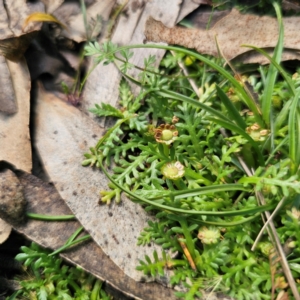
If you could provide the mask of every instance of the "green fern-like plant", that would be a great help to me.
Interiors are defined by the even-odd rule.
[[[19,282],[22,288],[9,297],[8,300],[27,299],[49,300],[50,299],[63,299],[70,300],[74,299],[79,300],[107,300],[112,299],[102,288],[102,282],[91,275],[78,268],[68,266],[58,257],[54,255],[50,255],[51,251],[42,248],[35,243],[31,243],[30,247],[24,246],[20,247],[22,252],[16,256],[16,260],[22,262],[27,274],[24,279],[24,275],[16,278]]]

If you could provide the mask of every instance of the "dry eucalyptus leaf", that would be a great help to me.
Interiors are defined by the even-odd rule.
[[[25,215],[25,211],[26,201],[24,197],[23,191],[23,187],[19,181],[16,175],[11,170],[7,169],[0,173],[0,217],[10,222],[15,224],[24,221]]]
[[[31,172],[32,165],[31,156],[31,147],[29,129],[30,92],[31,82],[26,62],[24,58],[17,63],[6,60],[7,65],[11,75],[13,90],[13,94],[16,98],[16,104],[18,108],[18,112],[14,114],[10,115],[0,112],[0,161],[6,161],[14,165],[17,169],[21,169],[28,172]]]
[[[89,147],[94,146],[100,137],[104,134],[104,130],[99,127],[97,123],[92,120],[73,106],[40,89],[37,98],[35,135],[36,147],[43,163],[45,169],[59,193],[76,216],[76,217],[106,254],[123,270],[125,274],[138,281],[143,278],[143,274],[136,270],[137,262],[146,255],[152,255],[154,249],[159,249],[154,245],[147,247],[136,247],[137,238],[150,218],[141,206],[127,199],[123,199],[120,205],[114,203],[110,206],[98,204],[100,190],[108,190],[108,180],[103,173],[96,169],[89,167],[82,167],[81,163],[84,158],[83,154],[89,151]]]
[[[0,217],[0,244],[4,243],[8,238],[11,232],[12,228],[12,226],[8,223],[2,219]]]
[[[42,8],[37,5],[27,5],[26,0],[6,1],[0,0],[0,54],[9,60],[17,62],[22,58],[24,53],[28,47],[30,42],[35,35],[37,30],[42,26],[40,24],[28,27],[26,34],[22,31],[23,23],[27,16],[33,10],[38,10]],[[11,80],[11,76],[7,67],[7,63],[3,57],[0,57],[1,82],[2,92],[0,98],[0,112],[4,112],[8,114],[16,113],[18,109],[13,88],[13,84]],[[4,137],[0,135],[0,140]],[[0,150],[0,154],[4,150]],[[2,120],[2,115],[1,118],[0,125]]]
[[[160,22],[150,18],[146,22],[145,34],[147,41],[158,42],[165,42],[169,44],[175,44],[194,49],[200,53],[207,54],[215,56],[219,56],[216,39],[223,54],[226,59],[231,60],[240,55],[249,51],[249,48],[240,46],[246,44],[256,46],[260,48],[274,48],[277,44],[279,28],[277,19],[267,16],[260,16],[249,14],[241,14],[238,10],[234,9],[229,14],[219,21],[209,30],[203,30],[189,29],[177,27],[173,28],[169,28],[165,26]],[[283,19],[284,23],[284,47],[295,50],[295,58],[299,58],[296,52],[300,49],[299,41],[300,35],[300,26],[299,17],[287,17]],[[261,56],[257,56],[257,63],[265,63],[269,61]]]
[[[155,300],[159,299],[170,300],[178,299],[174,296],[174,291],[154,283],[143,283],[137,282],[125,275],[101,249],[94,241],[90,240],[78,245],[61,254],[63,258],[72,263],[89,272],[106,283],[105,285],[112,287],[116,290],[122,292],[122,295],[113,293],[114,299],[120,299],[124,300],[135,299]],[[31,174],[21,172],[17,175],[24,188],[24,193],[28,203],[27,208],[27,212],[51,215],[67,215],[72,213],[52,184],[46,183]],[[78,221],[54,222],[47,222],[30,219],[26,223],[22,224],[14,225],[14,229],[36,243],[50,249],[56,249],[63,245],[66,241],[81,225]],[[120,255],[124,255],[122,249],[119,249]]]

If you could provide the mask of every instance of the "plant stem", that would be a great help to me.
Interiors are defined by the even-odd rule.
[[[72,220],[76,220],[76,219],[75,215],[66,215],[58,216],[44,215],[32,213],[26,213],[26,216],[31,219],[41,220],[46,221],[63,221]]]
[[[102,286],[103,282],[104,281],[99,280],[96,280],[96,281],[94,285],[91,293],[90,300],[97,300],[98,296]]]
[[[68,248],[79,243],[87,240],[91,238],[91,236],[90,235],[86,235],[68,244],[64,245],[50,254],[48,255],[51,256],[52,256],[62,252]]]
[[[169,145],[163,144],[163,152],[166,157],[169,157],[170,149],[169,150]]]
[[[202,258],[201,257],[195,250],[194,242],[188,227],[187,222],[185,218],[179,218],[178,216],[178,220],[180,224],[183,231],[184,236],[186,241],[186,245],[190,254],[191,254],[192,258],[196,265],[198,271],[201,271],[201,266],[203,266]]]

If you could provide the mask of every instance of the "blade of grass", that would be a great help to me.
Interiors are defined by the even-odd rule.
[[[90,235],[86,235],[84,236],[79,238],[68,244],[66,244],[56,250],[48,255],[49,256],[53,256],[64,251],[69,248],[73,246],[89,239],[91,239],[91,236]]]
[[[299,167],[300,145],[300,136],[299,138],[300,133],[299,128],[300,130],[300,118],[298,104],[299,99],[300,95],[300,90],[299,90],[292,100],[291,106],[289,114],[288,126],[289,138],[289,155],[292,161],[292,165],[291,170],[293,175],[294,174],[296,173]]]
[[[203,219],[191,217],[192,218],[189,218],[190,221],[196,223],[207,225],[219,226],[226,227],[231,226],[235,226],[243,224],[253,220],[258,217],[259,217],[260,214],[258,213],[250,217],[244,218],[238,221],[230,221],[225,222],[217,221],[203,221]]]
[[[292,95],[294,95],[296,94],[296,90],[293,82],[288,73],[278,64],[274,58],[273,58],[265,51],[264,50],[252,45],[245,44],[240,46],[245,47],[247,47],[257,51],[258,52],[265,56],[270,62],[273,66],[275,66],[278,71],[284,79],[287,84],[287,87],[289,91]],[[262,72],[261,73],[262,75]]]
[[[225,106],[229,115],[232,120],[234,120],[237,125],[244,130],[246,127],[247,126],[245,122],[241,116],[240,115],[240,114],[231,101],[221,88],[217,85],[216,84],[217,94],[218,96],[221,100]]]
[[[233,65],[226,57],[219,46],[217,39],[217,37],[215,38],[217,47],[219,54],[219,56],[223,56],[222,57],[233,72],[234,74],[234,78],[238,80],[236,81],[242,82],[242,80],[241,76],[235,69]],[[248,84],[241,84],[252,102],[253,106],[255,106],[261,115],[261,109],[258,102],[256,101],[255,97],[249,89],[247,85]]]
[[[65,244],[66,245],[67,245],[74,241],[77,236],[84,230],[84,227],[82,226],[80,226],[68,239]]]
[[[271,115],[272,103],[272,96],[276,79],[278,74],[278,71],[276,67],[272,64],[271,64],[269,68],[263,93],[262,98],[262,115],[265,122],[269,127],[270,125],[271,120],[272,121],[270,117]],[[274,7],[276,12],[279,26],[279,38],[276,46],[274,50],[273,59],[279,64],[281,60],[281,57],[283,49],[284,30],[283,25],[282,18],[279,5],[276,3],[274,3]]]
[[[277,132],[282,126],[284,122],[288,119],[288,115],[291,109],[292,100],[290,100],[286,102],[280,112],[277,116],[274,125],[274,130]]]
[[[288,140],[288,136],[286,136],[276,147],[269,155],[267,161],[264,163],[267,165],[269,164],[272,158],[273,158],[277,151],[279,151],[281,147],[282,147],[287,144]]]
[[[80,0],[81,10],[83,18],[84,26],[87,40],[89,40],[90,39],[88,31],[87,15],[86,8],[86,6],[84,0]]]
[[[31,219],[41,220],[46,221],[63,221],[72,220],[76,220],[76,219],[75,215],[44,215],[32,213],[26,213],[26,216]]]
[[[229,122],[236,126],[234,123],[232,123],[230,119],[225,116],[224,115],[224,114],[216,110],[211,107],[204,104],[194,99],[176,92],[171,91],[163,89],[159,89],[161,90],[154,90],[152,91],[159,95],[168,98],[172,98],[179,101],[186,102],[192,105],[200,108],[208,112],[214,116],[224,121]]]
[[[246,191],[250,189],[246,189],[243,185],[239,184],[225,184],[223,185],[213,185],[205,187],[203,187],[191,190],[182,190],[178,191],[170,192],[170,196],[171,198],[175,198],[176,200],[184,198],[196,196],[204,194],[215,193],[225,191],[235,191],[237,190],[242,191]]]

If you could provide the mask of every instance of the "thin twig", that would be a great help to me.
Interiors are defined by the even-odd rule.
[[[259,241],[260,240],[263,233],[267,226],[281,208],[283,205],[286,199],[286,197],[283,197],[278,204],[268,220],[267,220],[257,236],[251,249],[251,251],[255,251],[255,249]]]

